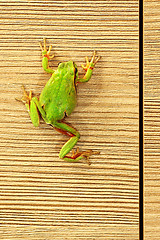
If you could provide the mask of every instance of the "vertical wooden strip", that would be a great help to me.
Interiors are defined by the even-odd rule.
[[[145,227],[145,240],[150,239],[159,239],[160,234],[160,230],[159,228],[160,222],[159,218],[160,214],[160,199],[159,195],[160,191],[159,171],[160,167],[160,134],[159,136],[160,128],[160,120],[159,116],[160,110],[160,98],[159,67],[160,63],[159,56],[159,42],[160,36],[159,32],[160,22],[159,9],[160,11],[160,5],[159,1],[145,1],[144,8],[144,97],[144,114],[145,112],[144,121],[144,136],[145,146],[144,177],[145,183],[144,194],[145,219],[144,223]]]

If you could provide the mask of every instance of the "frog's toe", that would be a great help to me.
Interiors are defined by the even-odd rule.
[[[90,66],[90,61],[89,63],[88,57],[84,58],[86,59],[86,66],[82,65],[84,64],[81,65],[84,70],[87,71]]]
[[[46,38],[44,38],[44,47],[42,46],[42,42],[39,42],[40,47],[42,52],[42,56],[45,57],[49,58],[47,59],[51,59],[55,56],[54,55],[50,56],[51,48],[52,50],[52,45],[50,45],[48,50],[47,52],[46,42]]]
[[[49,49],[47,52],[48,58],[50,59],[54,57],[54,55],[50,56],[49,56],[52,48],[52,44],[51,46],[50,44]]]
[[[91,150],[90,150],[79,152],[79,148],[78,147],[73,157],[73,154],[72,157],[74,159],[82,160],[80,159],[85,159],[85,160],[89,166],[90,165],[91,165],[90,159],[89,161],[90,156],[100,154],[100,152],[95,152]]]
[[[30,100],[31,102],[32,96],[32,91],[29,92],[29,96],[27,93],[23,85],[22,84],[23,94],[22,98],[18,99],[20,98],[16,98],[16,100],[24,103],[25,104],[29,104]]]
[[[89,61],[87,56],[86,59],[86,66],[82,65],[84,64],[81,65],[84,70],[86,71],[90,68],[93,69],[96,63],[99,61],[100,57],[100,56],[96,58],[96,51],[94,50],[92,58],[90,62]]]
[[[87,163],[90,165],[91,164],[89,160],[89,158],[90,156],[100,154],[100,152],[95,152],[91,150],[86,150],[88,151],[84,151],[81,153],[81,157],[85,158]]]
[[[92,58],[90,63],[93,63],[94,65],[98,62],[101,57],[99,55],[96,59],[96,51],[94,50]]]
[[[44,45],[44,47],[42,46],[42,42],[40,40],[39,44],[42,52],[45,51],[47,51],[46,46],[46,38],[43,39]]]
[[[42,53],[44,51],[42,45],[42,43],[40,41],[39,43]]]

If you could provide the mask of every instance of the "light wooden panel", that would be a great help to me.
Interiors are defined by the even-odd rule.
[[[0,114],[1,118],[0,129],[1,138],[0,171],[0,187],[1,191],[0,210],[1,223],[0,228],[1,239],[118,239],[125,239],[132,240],[138,239],[138,197],[139,170],[138,165],[139,160],[138,151],[138,65],[138,1],[38,1],[0,1],[0,32],[1,86],[0,91],[1,103]],[[22,97],[21,85],[24,84],[27,90],[32,90],[37,96],[49,78],[48,74],[44,73],[41,67],[41,54],[38,42],[45,36],[49,44],[53,44],[53,50],[55,57],[50,64],[51,68],[56,68],[59,61],[74,60],[77,64],[81,76],[83,72],[80,65],[84,62],[85,55],[91,56],[94,49],[102,56],[95,69],[91,80],[87,83],[80,85],[78,91],[78,105],[74,112],[66,121],[79,130],[81,137],[77,145],[83,150],[88,149],[100,151],[100,155],[91,156],[91,167],[84,163],[68,163],[58,158],[59,150],[68,138],[59,134],[49,126],[42,122],[39,128],[34,128],[30,120],[24,105],[16,101],[15,97]]]
[[[159,45],[160,35],[159,31],[160,25],[160,1],[149,1],[145,1],[144,6],[144,72],[144,112],[144,129],[145,145],[144,178],[145,182],[144,195],[145,216],[144,220],[145,230],[145,240],[150,239],[160,239],[160,179],[159,175],[160,169],[160,59],[159,61],[160,49]]]

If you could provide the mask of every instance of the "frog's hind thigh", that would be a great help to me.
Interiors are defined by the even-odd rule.
[[[79,161],[80,159],[80,155],[82,154],[74,154],[76,155],[69,157],[71,156],[66,156],[73,148],[76,144],[80,137],[80,136],[79,132],[65,123],[59,122],[57,122],[52,125],[57,129],[55,130],[57,130],[62,133],[71,137],[63,146],[60,152],[59,156],[60,158],[65,160],[71,162]]]

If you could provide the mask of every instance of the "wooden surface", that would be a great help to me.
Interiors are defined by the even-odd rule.
[[[138,186],[139,182],[138,129],[139,116],[138,111],[138,15],[138,1],[46,1],[10,1],[0,1],[0,35],[0,53],[1,82],[0,95],[1,99],[0,118],[1,149],[0,164],[0,239],[59,239],[113,239],[138,240],[139,211],[138,202],[139,197]],[[94,49],[103,57],[97,64],[92,77],[88,83],[81,84],[78,89],[78,105],[74,112],[65,120],[80,132],[81,137],[77,145],[81,150],[93,149],[101,153],[91,157],[91,167],[84,163],[68,163],[58,158],[60,149],[68,138],[60,134],[42,121],[39,128],[35,128],[32,124],[24,105],[16,101],[15,97],[21,98],[22,94],[21,85],[25,85],[27,91],[32,90],[37,96],[49,78],[48,74],[43,71],[41,65],[41,53],[38,43],[44,37],[48,38],[48,44],[53,44],[53,50],[55,57],[49,65],[56,69],[58,62],[73,60],[77,63],[81,77],[83,73],[81,66],[86,55],[91,56]]]
[[[160,56],[160,47],[159,49],[160,33],[159,31],[160,27],[160,1],[153,1],[145,1],[144,6],[144,60],[144,122],[145,152],[144,171],[145,169],[144,176],[145,184],[144,188],[145,216],[144,220],[145,232],[145,240],[151,240],[160,239]]]

